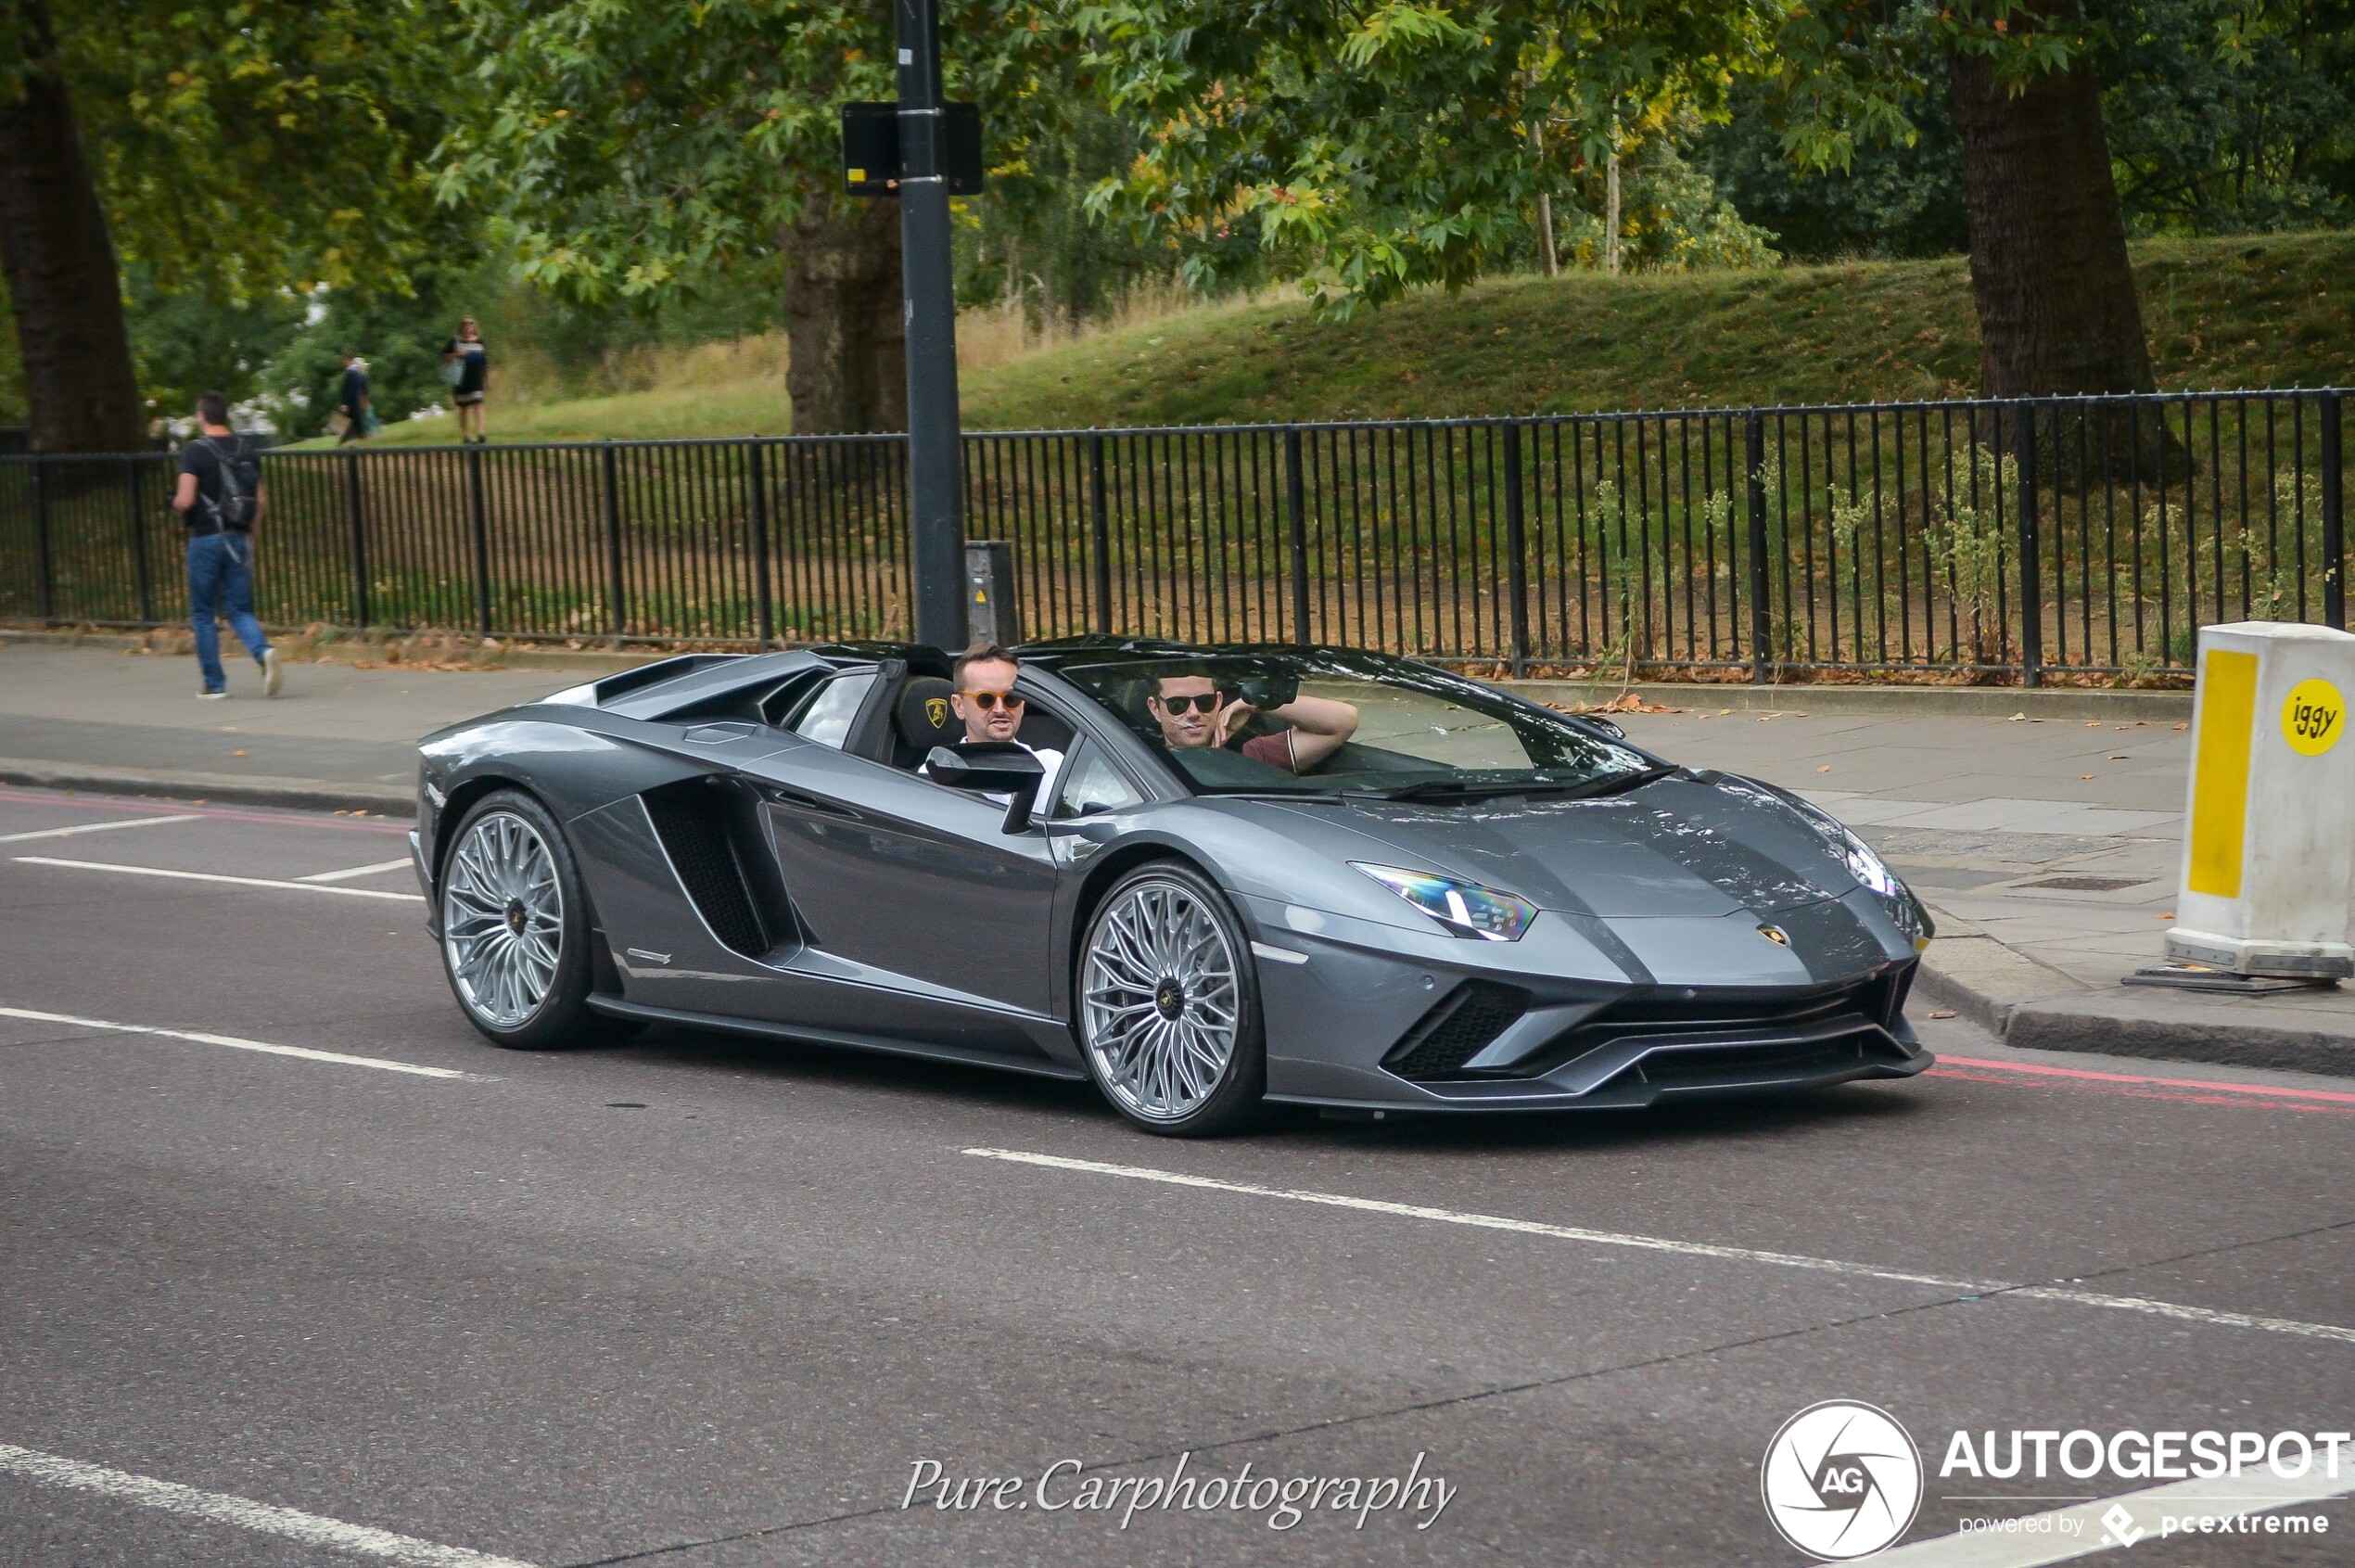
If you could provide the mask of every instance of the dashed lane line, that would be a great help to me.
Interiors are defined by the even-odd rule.
[[[223,1047],[247,1052],[437,1078],[467,1081],[493,1081],[485,1076],[446,1068],[274,1043],[208,1032],[180,1030],[10,1007],[0,1006],[0,1016],[87,1029],[150,1036]]]
[[[87,834],[190,822],[200,820],[197,814],[178,814],[125,820],[91,822],[56,828],[0,835],[0,844],[73,836]]]
[[[1307,1190],[1279,1188],[1191,1174],[1005,1149],[972,1147],[961,1152],[976,1157],[1071,1172],[1092,1174],[1603,1245],[1791,1268],[1924,1286],[1972,1298],[2028,1299],[2132,1312],[2214,1326],[2250,1329],[2355,1345],[2355,1328],[2226,1311],[2050,1285],[1989,1282],[1942,1277],[1853,1262],[1759,1249],[1610,1231]]]
[[[17,862],[51,867],[145,876],[381,899],[425,902],[421,894],[353,887],[306,881],[259,878],[37,856],[15,856]]]
[[[2355,1494],[2355,1470],[2335,1465],[2333,1474],[2310,1456],[2310,1472],[2287,1479],[2266,1468],[2241,1474],[2182,1481],[2003,1522],[2005,1528],[1969,1531],[1899,1547],[1870,1558],[1876,1568],[2036,1568],[2133,1545],[2136,1541],[2171,1539],[2183,1530],[2165,1531],[2163,1521],[2189,1518],[2231,1522],[2285,1508],[2323,1502]],[[2277,1543],[2311,1538],[2310,1533],[2198,1531],[2195,1524],[2193,1537],[2218,1547],[2268,1537]]]
[[[322,884],[411,868],[415,862],[409,857],[404,857],[371,864],[308,874],[295,879],[305,884]]]
[[[331,1549],[408,1568],[534,1568],[521,1560],[438,1543],[223,1493],[205,1491],[179,1484],[0,1443],[0,1473],[45,1485],[88,1493],[188,1518],[272,1535],[313,1547]]]

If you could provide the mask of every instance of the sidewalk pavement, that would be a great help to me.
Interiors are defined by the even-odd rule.
[[[1677,711],[1618,715],[1632,739],[1673,760],[1749,773],[1804,793],[1856,829],[1930,904],[1940,931],[1923,964],[1927,998],[1983,1024],[2014,1046],[2355,1075],[2355,989],[2243,999],[2120,987],[2122,975],[2158,962],[2177,885],[2190,708],[2183,694],[1985,693],[1726,689],[1646,687]],[[224,702],[198,702],[192,659],[126,655],[106,641],[79,646],[0,637],[0,782],[406,814],[412,809],[414,737],[439,726],[604,673],[617,665],[584,656],[575,667],[463,671],[308,663],[290,668],[282,697],[265,702],[241,668]]]

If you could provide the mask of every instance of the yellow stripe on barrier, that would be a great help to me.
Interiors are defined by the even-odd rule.
[[[2249,770],[2259,660],[2256,654],[2212,649],[2208,655],[2199,680],[2198,745],[2196,763],[2187,885],[2189,891],[2228,899],[2240,897]]]

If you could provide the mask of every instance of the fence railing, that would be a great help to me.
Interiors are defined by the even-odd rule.
[[[1809,671],[1929,672],[1989,681],[2142,678],[2187,669],[2198,624],[2247,618],[2344,623],[2344,396],[2335,389],[1425,421],[968,434],[963,450],[967,534],[1011,542],[1026,636],[1108,631],[1195,640],[1339,643],[1524,670],[1572,667],[1763,678]],[[259,613],[273,624],[449,631],[513,639],[731,644],[907,637],[910,598],[904,438],[882,436],[274,452],[261,458],[270,504],[256,558]],[[0,457],[0,618],[133,626],[170,624],[187,613],[169,457]]]

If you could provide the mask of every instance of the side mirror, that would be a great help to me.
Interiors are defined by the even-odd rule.
[[[955,789],[1008,794],[1010,797],[1003,831],[1009,834],[1021,833],[1030,825],[1036,795],[1044,779],[1044,769],[1037,758],[1019,745],[1009,742],[970,743],[961,750],[937,746],[926,756],[926,771],[933,780]]]

